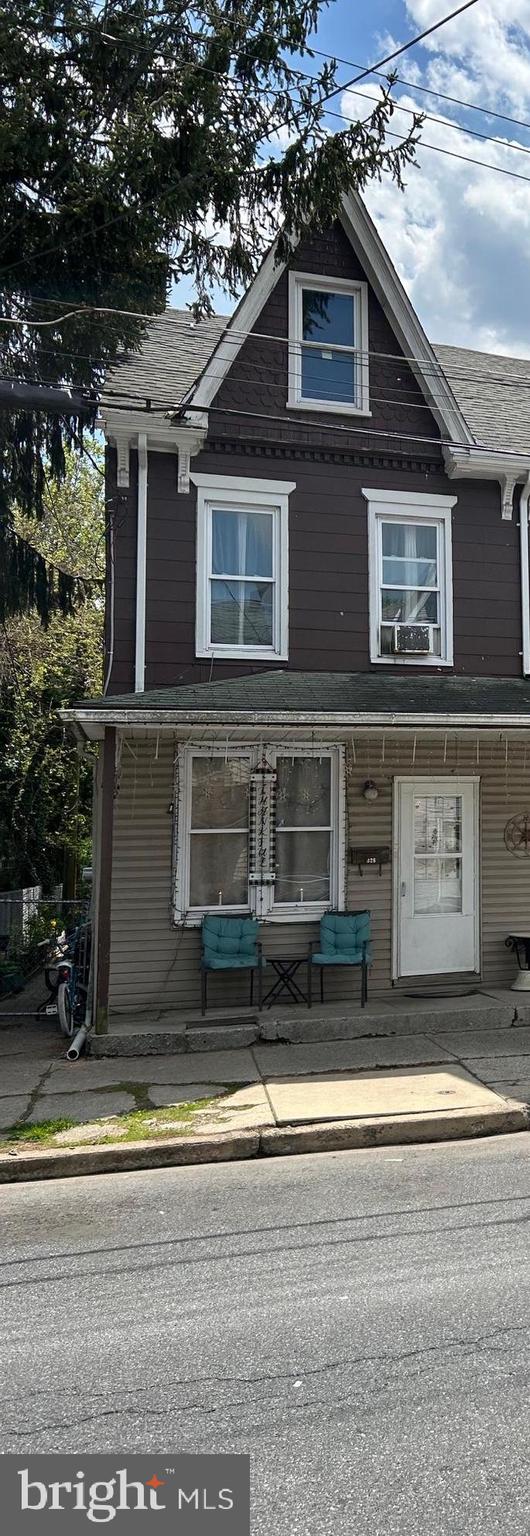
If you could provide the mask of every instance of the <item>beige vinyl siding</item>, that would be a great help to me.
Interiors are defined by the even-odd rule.
[[[110,1010],[197,1009],[200,996],[199,966],[200,930],[174,926],[172,914],[173,764],[176,743],[166,737],[147,734],[121,743],[115,806],[111,934]],[[530,919],[530,859],[513,857],[504,846],[504,826],[509,817],[530,808],[529,779],[524,742],[506,740],[493,731],[485,738],[456,739],[454,733],[425,737],[389,731],[354,737],[346,747],[347,847],[388,845],[392,851],[392,793],[395,774],[441,777],[455,772],[480,776],[481,866],[481,947],[483,980],[490,985],[507,985],[514,976],[514,958],[505,948],[505,935],[514,927],[526,928]],[[372,914],[373,960],[370,982],[371,995],[387,991],[392,985],[392,863],[362,873],[347,861],[347,904],[350,909],[369,908]],[[262,935],[265,953],[302,953],[319,931],[316,923],[273,923],[263,924]],[[248,978],[225,976],[211,978],[210,1004],[225,1006],[248,1001]],[[359,973],[342,970],[325,979],[328,999],[357,997],[360,987]],[[377,801],[368,803],[361,794],[366,778],[375,779],[379,793]],[[275,978],[268,972],[266,986]]]

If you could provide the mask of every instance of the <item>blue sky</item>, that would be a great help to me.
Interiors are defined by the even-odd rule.
[[[417,166],[408,170],[404,194],[388,178],[367,188],[365,199],[431,340],[530,357],[530,0],[477,0],[476,4],[421,45],[411,48],[396,65],[403,77],[393,90],[403,107],[422,109],[442,120],[424,122]],[[454,7],[458,0],[332,0],[322,11],[315,46],[365,66],[429,26]],[[348,115],[367,114],[360,97],[341,93],[332,106]],[[419,92],[420,84],[478,106],[479,112]],[[392,126],[404,132],[411,119],[397,110]],[[528,128],[497,120],[491,113],[503,113],[529,124]],[[365,94],[373,94],[378,82],[372,78],[358,88]],[[471,136],[471,129],[501,141],[493,143]],[[188,294],[181,284],[173,302],[185,302]],[[346,81],[353,71],[341,65],[338,78]],[[330,132],[341,126],[335,118],[329,120]],[[226,311],[232,306],[221,298],[218,307]],[[528,181],[501,173],[510,169]],[[448,150],[467,159],[452,158]],[[469,164],[470,159],[490,164]]]

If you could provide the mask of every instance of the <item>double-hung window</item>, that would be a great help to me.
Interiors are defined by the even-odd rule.
[[[289,274],[290,289],[289,310],[289,376],[288,407],[336,411],[342,414],[369,414],[368,323],[367,283],[323,278],[295,272]]]
[[[177,818],[175,842],[175,914],[178,921],[199,922],[205,911],[253,912],[259,917],[294,919],[318,914],[343,901],[344,832],[343,827],[343,760],[340,746],[286,748],[272,745],[264,750],[253,747],[180,747],[177,757]]]
[[[190,477],[197,487],[197,602],[196,655],[256,659],[286,659],[288,654],[288,499],[295,483],[249,480],[197,474]]]
[[[451,516],[456,497],[365,489],[363,493],[369,505],[370,647],[371,660],[419,665],[451,665],[453,661],[452,564]]]

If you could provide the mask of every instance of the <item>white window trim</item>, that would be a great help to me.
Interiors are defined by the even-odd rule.
[[[335,279],[296,271],[289,273],[289,373],[287,407],[291,409],[359,416],[371,416],[369,400],[368,309],[368,284],[361,280]],[[356,315],[358,330],[358,340],[354,348],[332,348],[359,354],[360,404],[356,405],[346,402],[323,400],[310,400],[303,397],[301,389],[302,371],[302,291],[308,288],[329,293],[347,293],[357,298]]]
[[[232,659],[284,660],[288,658],[289,546],[289,496],[297,483],[196,473],[189,476],[197,489],[196,656]],[[209,589],[211,551],[211,508],[218,503],[234,508],[241,507],[253,512],[266,511],[275,513],[273,539],[274,611],[273,646],[221,645],[210,641],[210,612]]]
[[[318,919],[327,911],[344,907],[346,875],[346,822],[344,748],[341,744],[297,742],[288,747],[267,745],[266,752],[267,759],[273,767],[279,757],[331,757],[331,785],[330,898],[328,902],[274,903],[274,887],[259,885],[249,886],[249,901],[243,906],[214,906],[189,908],[190,873],[190,842],[192,779],[192,757],[248,759],[251,773],[263,755],[263,744],[242,743],[227,749],[222,743],[205,746],[178,746],[175,764],[175,812],[173,850],[173,919],[176,924],[188,927],[200,926],[205,913],[218,912],[222,915],[250,914],[267,923],[297,922]]]
[[[422,493],[363,488],[362,493],[368,503],[369,605],[370,611],[370,661],[375,664],[389,666],[397,665],[429,668],[450,667],[454,665],[453,626],[452,536],[452,509],[457,501],[457,497]],[[381,561],[380,538],[381,522],[393,519],[400,522],[434,524],[441,529],[439,583],[440,593],[441,655],[380,655],[380,625]]]

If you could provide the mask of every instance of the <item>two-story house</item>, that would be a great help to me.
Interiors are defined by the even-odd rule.
[[[303,239],[285,268],[271,251],[234,315],[196,322],[178,310],[153,321],[141,353],[124,361],[107,382],[104,407],[109,499],[106,695],[64,713],[81,737],[101,741],[95,821],[96,917],[96,1011],[102,1029],[110,1013],[198,1008],[200,923],[207,910],[259,916],[265,953],[304,952],[326,908],[369,909],[372,915],[371,995],[418,986],[508,986],[515,971],[505,936],[530,927],[530,864],[525,817],[530,811],[530,645],[528,511],[530,488],[530,364],[430,344],[361,200],[352,196],[332,229]],[[246,978],[220,977],[211,1002],[229,1006],[246,999]],[[330,980],[329,998],[352,997],[352,973],[339,970]]]

